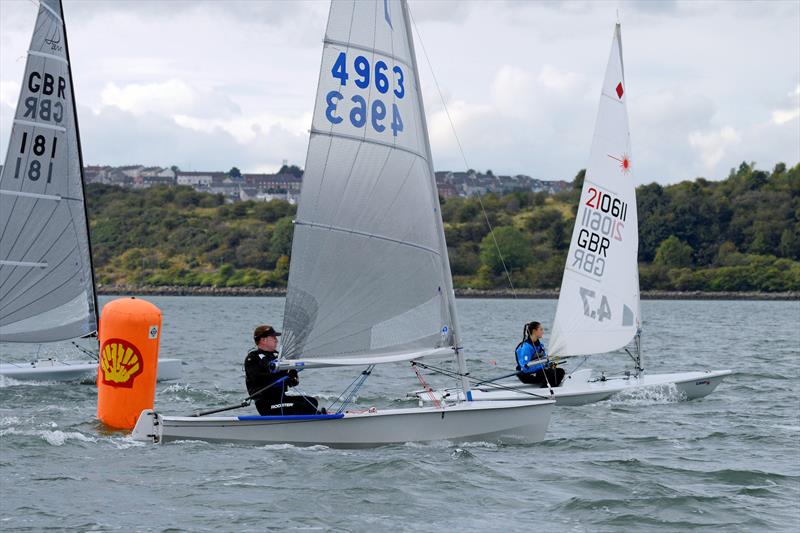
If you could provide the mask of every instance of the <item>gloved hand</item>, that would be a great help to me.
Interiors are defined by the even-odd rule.
[[[288,377],[287,381],[289,386],[295,386],[299,384],[299,377],[297,371],[291,368],[288,372]]]

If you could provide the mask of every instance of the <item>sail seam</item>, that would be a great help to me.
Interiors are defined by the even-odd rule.
[[[368,53],[376,53],[391,59],[396,62],[400,63],[409,68],[412,66],[405,60],[397,56],[392,53],[377,49],[371,49],[368,47],[352,43],[346,43],[341,41],[325,38],[323,44],[344,47],[350,49],[356,49]]]
[[[623,105],[624,107],[625,102],[619,98],[616,97],[616,95],[609,94],[604,91],[600,93],[603,96],[619,105]]]
[[[46,10],[62,24],[63,24],[63,20],[62,19],[55,11],[43,2],[39,2],[40,7],[44,8]]]
[[[310,132],[312,135],[317,134],[326,136],[342,138],[355,141],[378,145],[403,151],[419,157],[424,160],[427,160],[425,156],[414,150],[393,144],[381,141],[347,134],[330,132],[323,131],[315,128],[311,128]]]
[[[593,277],[583,272],[576,270],[572,267],[566,265],[565,270],[569,270],[569,271],[587,278],[588,279],[592,281],[597,282],[601,281],[601,277]]]
[[[52,124],[41,123],[19,119],[14,119],[14,124],[26,125],[34,127],[39,127],[48,129],[52,129],[66,134],[66,128],[61,126],[51,125]]]
[[[35,51],[29,50],[27,54],[48,59],[52,59],[63,62],[64,64],[69,65],[68,61],[64,58],[58,55]]]
[[[339,227],[331,225],[295,220],[294,223],[300,226],[307,226],[315,228],[324,229],[345,233],[353,234],[370,238],[374,238],[407,246],[423,250],[429,252],[438,256],[441,253],[437,250],[421,245],[410,242],[381,235],[357,230]]]
[[[619,194],[617,191],[606,186],[598,184],[598,183],[594,181],[589,179],[585,179],[585,182],[590,184],[593,185],[599,189],[601,189],[605,192],[609,192],[615,194]]]

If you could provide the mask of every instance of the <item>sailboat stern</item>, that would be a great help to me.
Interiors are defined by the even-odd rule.
[[[163,427],[160,421],[160,415],[150,408],[142,411],[130,436],[135,440],[146,442],[161,443],[162,429]]]

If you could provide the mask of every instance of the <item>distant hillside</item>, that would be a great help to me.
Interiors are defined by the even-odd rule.
[[[790,169],[780,163],[769,173],[744,162],[726,180],[714,182],[700,178],[665,187],[653,183],[637,188],[639,220],[641,289],[646,290],[759,291],[800,291],[800,164]],[[138,190],[91,183],[88,187],[88,201],[98,282],[106,285],[240,287],[281,287],[286,285],[295,207],[283,201],[224,203],[223,196],[197,192],[188,187],[156,187]],[[461,288],[495,289],[509,286],[486,221],[488,217],[515,288],[550,289],[559,287],[583,178],[582,170],[567,190],[554,194],[543,192],[522,192],[442,199],[442,210],[455,285]]]

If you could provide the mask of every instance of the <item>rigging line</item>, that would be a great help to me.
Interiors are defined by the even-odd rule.
[[[416,365],[412,364],[412,367],[419,381],[425,390],[431,400],[437,409],[441,409],[441,402],[437,399],[433,390],[427,383],[421,373],[419,369]]]
[[[338,410],[336,414],[344,412],[346,407],[351,404],[363,385],[370,376],[375,366],[376,365],[372,364],[367,367],[360,375],[357,379],[357,381],[347,397],[342,403]]]
[[[412,364],[418,365],[428,370],[442,374],[448,377],[461,378],[465,378],[469,381],[474,382],[480,382],[482,378],[474,377],[469,375],[447,370],[439,367],[435,367],[413,360]],[[487,382],[486,384],[491,388],[506,390],[542,399],[550,399],[549,397],[524,390],[519,387],[524,387],[525,385],[518,387],[506,386],[496,383],[492,384]]]
[[[99,360],[99,354],[95,354],[95,353],[79,345],[75,342],[71,340],[71,344],[77,348],[80,351],[87,355],[91,356],[94,360]]]
[[[360,379],[361,375],[360,373],[339,395],[335,400],[329,404],[328,409],[332,409],[334,405],[340,402],[343,402],[342,398],[351,388],[355,386],[356,382]],[[362,373],[363,375],[363,370]]]
[[[409,9],[409,16],[416,32],[421,47],[436,87],[446,115],[450,124],[466,169],[471,168],[468,163],[459,137],[457,135],[454,123],[450,114],[428,55],[418,28]],[[494,234],[493,228],[479,193],[478,193],[477,198],[486,222],[494,245],[500,259],[514,299],[516,299],[517,295],[508,269],[498,243]]]

